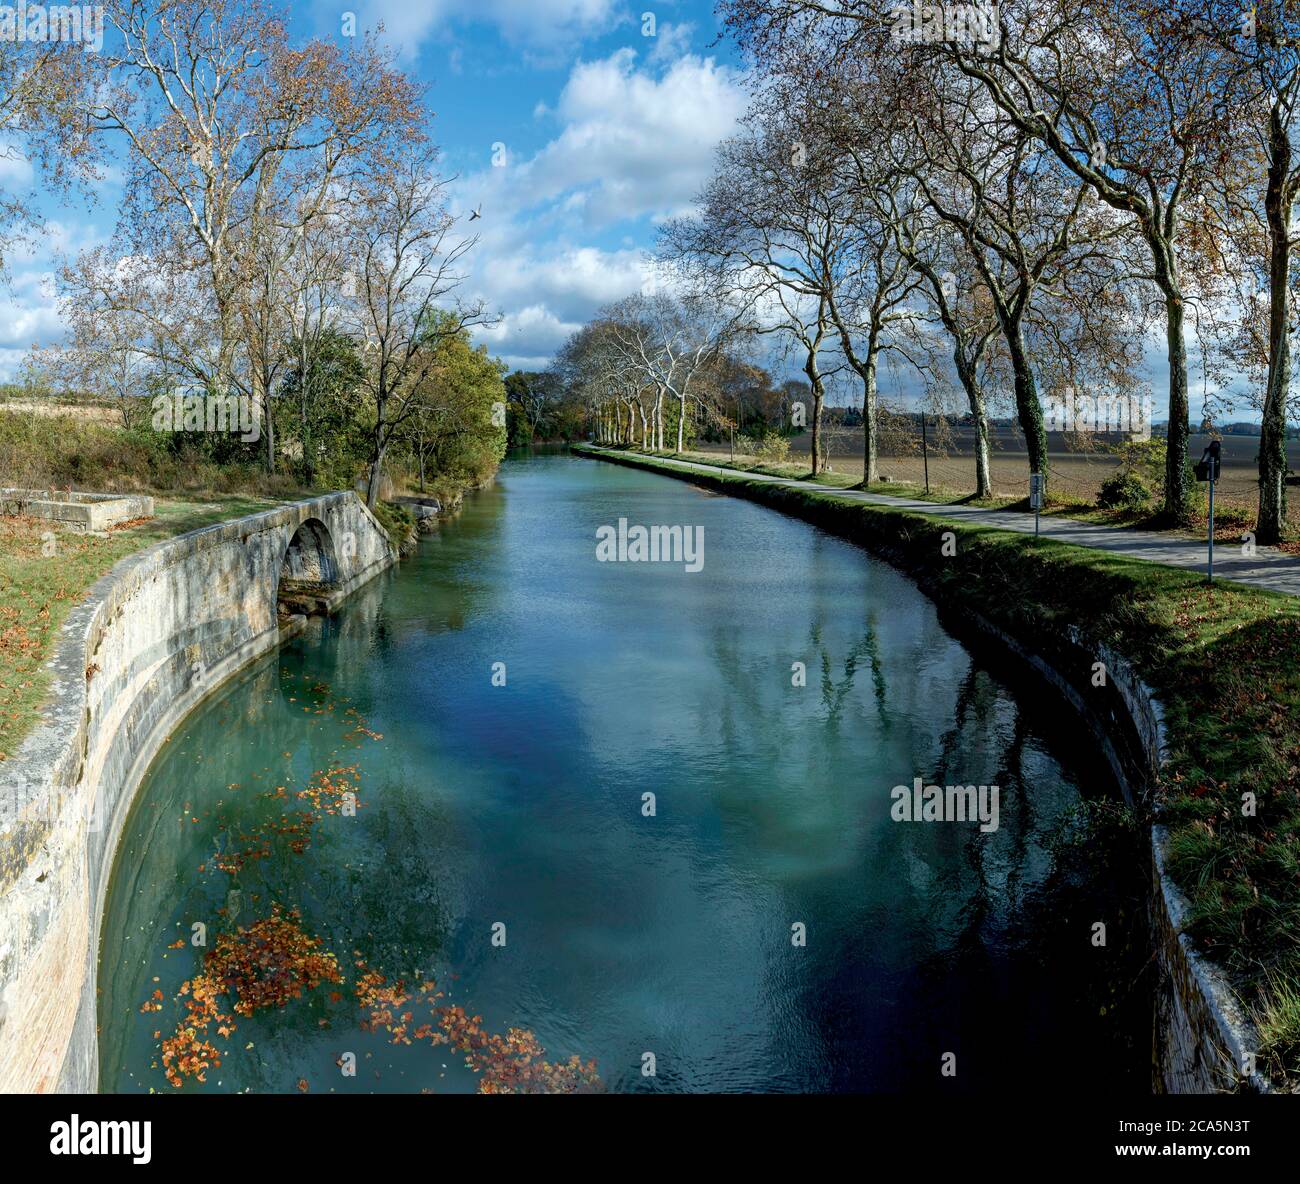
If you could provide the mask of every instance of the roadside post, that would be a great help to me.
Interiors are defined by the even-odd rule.
[[[1214,534],[1214,502],[1215,484],[1220,475],[1221,459],[1221,442],[1213,439],[1205,449],[1201,459],[1194,467],[1197,482],[1207,482],[1209,489],[1209,501],[1207,543],[1208,562],[1207,567],[1207,582],[1213,582]]]
[[[1030,473],[1030,502],[1035,514],[1035,537],[1039,537],[1039,526],[1040,512],[1043,506],[1044,498],[1044,475],[1040,473]]]

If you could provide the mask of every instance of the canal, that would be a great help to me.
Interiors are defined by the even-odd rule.
[[[1141,847],[1081,726],[1067,710],[994,653],[966,649],[910,580],[856,548],[795,519],[658,475],[558,454],[514,458],[409,560],[226,686],[178,728],[149,772],[125,829],[110,887],[100,965],[101,1089],[119,1091],[451,1091],[589,1086],[615,1091],[982,1091],[1033,1086],[1149,1092],[1150,1004],[1145,994]],[[915,781],[998,786],[997,829],[970,821],[896,822],[892,789]],[[619,525],[679,525],[703,541],[702,563],[601,561],[597,536]]]

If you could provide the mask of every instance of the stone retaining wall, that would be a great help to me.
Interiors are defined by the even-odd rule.
[[[0,1092],[92,1091],[97,1087],[96,982],[100,922],[116,847],[132,800],[148,766],[175,725],[226,678],[280,641],[276,589],[292,541],[290,565],[307,563],[329,574],[336,589],[345,595],[392,565],[396,554],[383,528],[354,494],[348,491],[278,508],[168,540],[120,562],[66,619],[50,664],[55,676],[42,724],[0,768]]]
[[[153,517],[154,503],[152,497],[137,495],[95,494],[54,490],[7,489],[0,489],[0,514],[23,515],[48,519],[63,529],[79,533],[103,531],[116,524],[138,518]]]

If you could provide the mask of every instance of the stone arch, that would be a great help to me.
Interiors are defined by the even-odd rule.
[[[308,518],[299,525],[290,538],[280,564],[276,599],[281,611],[297,612],[328,611],[327,605],[314,603],[337,587],[341,579],[337,553],[331,532],[319,518]]]

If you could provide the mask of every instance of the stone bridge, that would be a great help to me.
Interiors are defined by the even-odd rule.
[[[291,619],[276,611],[284,586],[312,590],[326,608],[394,563],[397,555],[384,529],[354,493],[348,491],[289,505],[185,534],[127,558],[96,584],[63,625],[50,665],[53,679],[42,722],[11,759],[0,764],[0,1092],[91,1091],[97,1088],[96,982],[100,923],[118,839],[145,771],[178,721],[230,675],[278,644]]]

